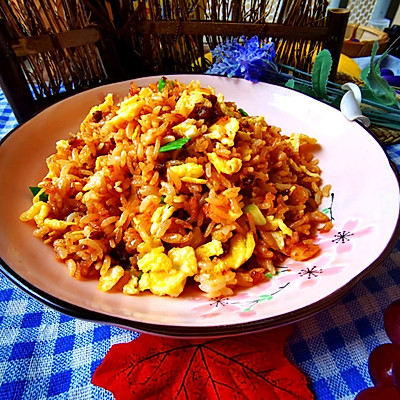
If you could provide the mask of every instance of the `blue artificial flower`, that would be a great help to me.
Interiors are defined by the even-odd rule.
[[[211,51],[213,58],[213,65],[207,70],[206,74],[222,75],[230,77],[241,77],[256,83],[261,80],[268,81],[268,71],[276,70],[275,57],[275,47],[273,42],[268,43],[260,42],[258,36],[254,36],[247,40],[241,37],[240,41],[236,38],[229,40],[217,46]]]

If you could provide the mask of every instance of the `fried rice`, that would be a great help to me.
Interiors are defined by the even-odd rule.
[[[147,290],[157,295],[179,296],[187,285],[194,284],[210,298],[232,295],[237,288],[251,286],[272,278],[286,258],[302,261],[316,256],[320,250],[314,242],[317,230],[327,231],[333,226],[328,216],[318,210],[323,197],[329,196],[330,185],[322,186],[321,171],[314,153],[318,146],[315,139],[301,133],[285,136],[279,128],[269,125],[262,116],[250,116],[210,87],[202,87],[197,80],[187,84],[163,78],[142,89],[131,82],[128,95],[117,105],[112,94],[107,95],[103,103],[92,108],[76,133],[56,143],[56,152],[47,159],[48,173],[38,185],[42,189],[34,196],[32,206],[19,217],[23,221],[34,221],[36,228],[33,234],[54,248],[56,259],[65,263],[71,276],[80,279],[97,279],[101,291],[120,291],[131,296]]]

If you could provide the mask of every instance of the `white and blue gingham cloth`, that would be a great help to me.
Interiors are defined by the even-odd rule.
[[[32,299],[0,274],[0,400],[42,400],[46,399],[63,400],[94,400],[113,399],[112,393],[91,384],[92,375],[113,344],[127,342],[136,339],[139,333],[118,328],[78,320],[61,314]],[[309,379],[310,387],[317,400],[352,400],[359,391],[372,385],[368,371],[367,360],[370,353],[376,346],[389,342],[383,327],[383,312],[392,301],[400,297],[400,241],[387,260],[366,277],[347,295],[333,306],[295,325],[294,334],[290,337],[286,351],[289,358]],[[18,124],[2,92],[0,90],[0,139]],[[400,144],[386,147],[395,164],[400,165]]]

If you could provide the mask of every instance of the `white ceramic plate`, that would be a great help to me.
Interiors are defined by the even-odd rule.
[[[283,88],[261,83],[254,84],[244,80],[207,76],[184,75],[171,77],[186,83],[193,79],[199,79],[202,85],[211,85],[224,94],[227,101],[234,101],[251,115],[263,115],[269,123],[281,127],[284,134],[303,133],[318,139],[322,149],[315,155],[320,159],[324,182],[332,184],[333,198],[326,199],[322,207],[332,213],[335,225],[331,232],[319,236],[318,241],[323,249],[319,257],[305,262],[287,261],[279,274],[271,280],[243,291],[235,296],[217,301],[209,301],[199,290],[178,298],[158,297],[150,294],[127,296],[117,293],[106,293],[96,290],[97,281],[77,281],[70,277],[65,266],[55,261],[53,249],[32,236],[32,226],[19,221],[19,215],[31,205],[31,196],[27,187],[36,185],[46,173],[45,158],[54,152],[56,141],[79,129],[79,125],[93,105],[101,103],[107,93],[112,92],[121,98],[127,94],[130,82],[123,82],[97,88],[69,98],[49,108],[13,131],[0,144],[0,251],[2,271],[8,278],[35,298],[64,313],[76,317],[164,335],[193,337],[226,335],[257,331],[293,322],[319,311],[335,302],[372,268],[382,262],[395,244],[399,231],[399,207],[400,201],[398,176],[380,145],[366,130],[356,123],[350,122],[338,111],[305,95]],[[134,80],[139,87],[157,81],[159,77],[149,77]]]

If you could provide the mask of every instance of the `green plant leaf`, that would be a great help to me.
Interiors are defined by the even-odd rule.
[[[332,58],[330,53],[326,48],[318,53],[314,62],[312,73],[312,86],[314,91],[318,98],[326,99],[328,98],[327,91],[327,84],[332,65]]]
[[[312,97],[315,98],[317,97],[315,92],[312,89],[312,88],[302,84],[299,84],[292,79],[291,79],[286,82],[285,87],[292,89]]]
[[[285,83],[285,87],[289,88],[294,89],[295,85],[295,83],[294,79],[290,79]]]
[[[380,67],[382,60],[386,55],[388,53],[384,53],[375,65],[375,59],[378,48],[378,41],[374,41],[372,49],[370,65],[362,70],[361,75],[361,79],[365,82],[365,87],[362,88],[363,97],[377,102],[384,105],[395,106],[399,106],[396,96],[396,92],[382,76],[381,78]]]
[[[37,187],[29,187],[30,190],[33,196],[36,196],[42,189],[43,188]],[[39,196],[39,200],[44,202],[48,202],[48,195],[44,192],[42,192]]]
[[[328,103],[332,106],[338,109],[340,109],[340,104],[343,97],[343,95],[339,95],[341,96],[336,96]]]

